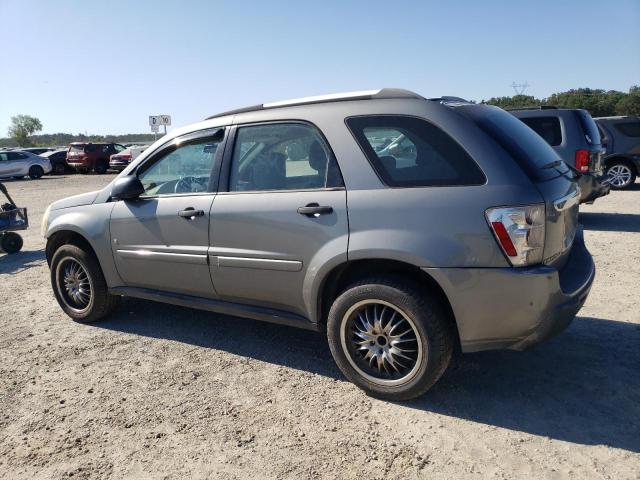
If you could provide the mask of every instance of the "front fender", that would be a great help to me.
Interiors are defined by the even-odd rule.
[[[110,244],[109,222],[114,203],[101,203],[51,211],[45,237],[49,239],[57,233],[65,231],[77,234],[84,238],[91,246],[97,257],[107,284],[110,288],[124,284],[116,270]]]

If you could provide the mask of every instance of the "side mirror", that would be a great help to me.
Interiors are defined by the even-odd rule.
[[[144,187],[136,175],[129,175],[118,179],[114,183],[111,193],[111,198],[114,200],[126,200],[138,198],[144,191]]]

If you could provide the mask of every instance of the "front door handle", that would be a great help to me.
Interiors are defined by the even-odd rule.
[[[192,207],[190,207],[178,212],[179,216],[187,219],[192,220],[200,216],[204,216],[204,211],[202,210],[196,210]]]
[[[299,207],[297,210],[298,213],[309,217],[317,217],[321,215],[333,213],[333,208],[330,206],[321,206],[317,203],[311,203],[303,207]]]

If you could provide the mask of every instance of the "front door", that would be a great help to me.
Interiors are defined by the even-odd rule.
[[[223,131],[219,129],[176,140],[164,150],[152,156],[135,171],[146,190],[139,199],[116,202],[112,214],[110,228],[112,250],[118,272],[127,286],[137,287],[204,297],[215,297],[208,265],[207,252],[209,244],[209,214],[215,194],[214,166],[219,153],[218,147],[222,139]]]
[[[224,170],[225,180],[213,202],[210,226],[210,265],[214,286],[221,299],[280,309],[306,316],[314,306],[305,295],[310,280],[321,266],[337,259],[346,260],[348,233],[346,194],[336,161],[326,143],[315,127],[304,123],[285,122],[238,127],[225,154]]]

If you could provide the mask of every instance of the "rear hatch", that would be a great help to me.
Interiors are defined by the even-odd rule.
[[[79,161],[84,155],[85,145],[83,144],[79,144],[75,145],[71,145],[68,151],[67,156],[67,160],[68,162]]]
[[[516,117],[497,107],[485,105],[462,105],[455,107],[457,111],[470,118],[508,153],[527,175],[541,194],[545,204],[545,239],[543,257],[543,263],[560,269],[564,266],[574,240],[578,224],[578,207],[580,191],[576,181],[577,176],[560,158],[549,144]]]

